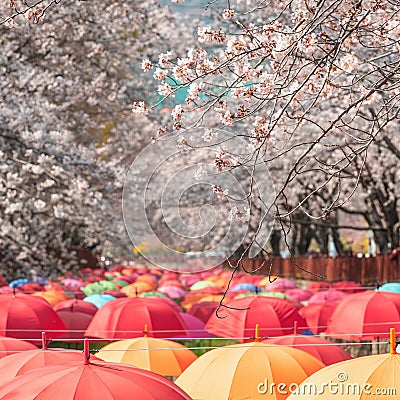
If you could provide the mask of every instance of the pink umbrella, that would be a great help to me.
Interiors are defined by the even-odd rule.
[[[219,303],[215,302],[203,302],[195,304],[194,304],[188,311],[187,313],[196,317],[206,323],[211,315],[215,313],[216,310],[219,305]]]
[[[158,291],[165,294],[171,298],[179,298],[183,297],[186,293],[187,292],[183,289],[179,287],[175,286],[163,286],[158,288]]]
[[[308,304],[312,304],[321,303],[328,301],[337,301],[343,298],[346,294],[344,292],[337,290],[331,289],[329,290],[323,291],[316,293],[308,300]]]
[[[313,293],[307,290],[298,288],[293,288],[295,289],[289,289],[285,291],[285,295],[294,300],[299,302],[308,300],[313,294]]]
[[[190,338],[209,338],[213,337],[212,335],[208,333],[205,329],[205,324],[203,321],[196,317],[190,314],[181,312],[180,315],[184,321],[188,328],[187,333],[187,337]]]
[[[276,291],[285,291],[285,290],[297,288],[297,285],[292,281],[285,279],[281,279],[273,282],[266,286],[266,290],[271,292]]]

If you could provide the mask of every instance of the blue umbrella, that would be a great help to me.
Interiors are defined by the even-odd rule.
[[[117,298],[108,294],[93,294],[83,299],[84,301],[89,302],[95,305],[98,309],[108,302]]]
[[[384,292],[400,293],[400,282],[390,282],[382,285],[378,290]]]
[[[251,283],[238,283],[240,284],[236,284],[231,290],[233,292],[243,290],[254,292],[259,292],[260,290],[260,288],[255,285]]]
[[[14,288],[21,286],[27,283],[28,283],[28,279],[24,278],[19,278],[9,283],[9,287]]]

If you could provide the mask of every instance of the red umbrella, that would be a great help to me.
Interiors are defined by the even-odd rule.
[[[312,304],[321,303],[328,301],[337,301],[343,298],[346,294],[343,291],[331,289],[327,290],[316,293],[311,297],[309,298],[308,303],[308,304]]]
[[[64,364],[68,362],[75,361],[82,362],[83,357],[81,351],[61,349],[54,350],[56,349],[48,350],[37,349],[35,350],[29,350],[21,353],[13,354],[0,360],[0,387],[8,380],[26,373],[33,370],[47,366]]]
[[[296,334],[272,338],[266,340],[263,342],[275,345],[282,345],[296,348],[305,351],[318,359],[326,365],[330,365],[339,362],[351,359],[351,357],[342,347],[320,337]]]
[[[400,332],[400,294],[374,291],[364,291],[364,292],[348,295],[340,301],[338,305],[333,312],[329,321],[326,333],[330,336],[350,340],[375,340],[389,336],[390,328],[395,328],[396,332]]]
[[[293,332],[294,323],[297,321],[300,330],[304,330],[308,329],[306,322],[299,314],[296,308],[292,306],[289,302],[283,299],[272,297],[257,296],[251,297],[250,296],[239,299],[234,299],[227,304],[230,308],[221,308],[219,314],[221,318],[214,314],[211,315],[206,325],[207,331],[218,336],[234,339],[243,342],[249,340],[253,334],[256,325],[258,324],[260,336],[279,336]]]
[[[331,288],[331,287],[330,283],[322,281],[316,281],[318,282],[313,282],[309,284],[306,288],[308,290],[314,293],[316,293],[322,290],[326,290]]]
[[[359,284],[353,281],[339,281],[341,282],[337,282],[332,285],[332,288],[338,290],[343,291],[346,293],[356,293],[365,291],[365,289]]]
[[[1,312],[0,323],[0,335],[23,339],[40,339],[43,331],[47,332],[49,338],[57,338],[67,329],[57,314],[50,305],[44,299],[32,296],[18,293],[14,295],[0,295],[0,308]]]
[[[211,315],[215,313],[216,310],[219,305],[219,303],[215,302],[201,302],[203,303],[198,303],[193,305],[187,312],[187,313],[192,315],[198,318],[204,322],[205,323],[207,322]]]
[[[304,307],[299,310],[299,314],[306,320],[308,326],[312,333],[317,334],[325,331],[327,327],[327,323],[338,303],[339,302],[328,302],[321,303],[311,304]]]
[[[127,296],[127,295],[119,290],[115,290],[109,289],[111,290],[106,290],[101,292],[101,294],[108,294],[116,298],[128,297]]]
[[[23,340],[7,337],[2,336],[4,337],[0,337],[0,358],[6,357],[6,356],[24,351],[37,349],[37,347],[30,343]]]
[[[142,336],[145,325],[148,325],[148,335],[154,337],[162,338],[186,336],[187,327],[175,309],[163,301],[156,299],[130,297],[128,298],[120,298],[109,302],[99,309],[86,331],[85,336],[99,338],[132,338]]]
[[[56,312],[57,313],[67,328],[67,332],[63,333],[60,339],[83,339],[86,330],[90,323],[93,318],[93,315],[77,311],[61,310]]]
[[[147,400],[191,400],[189,396],[172,382],[157,374],[127,365],[97,361],[70,362],[59,365],[49,366],[33,370],[11,380],[0,387],[0,398],[4,399],[25,400],[45,400],[49,399],[66,400],[86,400],[90,399],[103,400],[130,400],[134,399]]]
[[[190,338],[209,338],[213,337],[212,335],[208,333],[205,329],[205,324],[203,321],[196,317],[190,314],[181,312],[180,315],[185,323],[188,329],[187,332],[187,337]]]
[[[77,299],[72,299],[68,300],[65,300],[56,304],[53,308],[56,311],[63,311],[68,310],[68,311],[84,313],[91,315],[97,314],[96,313],[98,309],[93,303],[92,303]]]

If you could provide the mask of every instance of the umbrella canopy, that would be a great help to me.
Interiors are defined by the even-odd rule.
[[[175,382],[179,386],[194,399],[211,400],[253,400],[276,399],[282,400],[287,397],[275,391],[272,396],[266,397],[263,391],[266,382],[284,384],[299,383],[315,372],[324,367],[322,363],[311,355],[300,350],[282,346],[268,346],[262,343],[253,342],[243,345],[224,346],[210,351],[201,356],[189,366]]]
[[[166,376],[179,376],[197,357],[193,352],[182,345],[173,341],[162,339],[146,337],[140,337],[142,338],[128,339],[111,343],[105,346],[97,353],[97,357],[105,361],[122,363],[131,365]]]
[[[219,313],[221,318],[214,314],[211,315],[206,325],[207,331],[218,336],[235,339],[242,342],[248,340],[254,331],[254,327],[259,323],[260,333],[261,336],[280,336],[292,332],[296,321],[301,331],[308,329],[306,322],[299,314],[295,307],[285,300],[278,298],[259,296],[241,298],[235,299],[228,303],[229,308],[221,308]]]
[[[11,355],[0,360],[0,387],[8,380],[33,370],[39,368],[51,365],[58,365],[73,361],[78,361],[82,362],[83,357],[81,351],[74,350],[58,349],[46,350],[36,348],[35,350],[29,350],[24,352]]]
[[[190,314],[181,312],[180,315],[183,320],[188,328],[187,333],[187,337],[190,338],[209,338],[213,337],[212,335],[208,333],[205,329],[205,322],[204,322],[198,318]]]
[[[167,295],[163,293],[156,291],[150,291],[148,292],[144,292],[139,295],[139,297],[167,297]]]
[[[326,333],[330,336],[350,340],[375,340],[379,338],[387,337],[391,327],[395,327],[396,331],[400,331],[400,294],[372,291],[366,291],[364,292],[347,295],[339,303],[333,312],[327,327]]]
[[[295,282],[285,279],[281,279],[273,282],[266,286],[266,289],[271,292],[274,291],[284,291],[288,289],[292,289],[297,288],[297,286]]]
[[[86,330],[90,323],[93,317],[93,315],[77,311],[62,310],[56,311],[59,316],[67,328],[67,332],[63,333],[60,337],[60,339],[82,339]]]
[[[351,359],[350,354],[346,352],[343,348],[323,338],[312,336],[298,334],[294,334],[275,338],[271,338],[264,341],[266,343],[274,345],[281,345],[288,346],[302,350],[310,354],[320,360],[323,364],[328,365]]]
[[[85,334],[87,337],[104,338],[133,338],[142,336],[145,325],[147,325],[149,330],[149,336],[162,338],[175,337],[182,337],[186,336],[187,327],[175,309],[168,304],[161,298],[157,299],[147,298],[131,298],[121,298],[105,304],[96,314],[93,318]]]
[[[88,285],[87,285],[81,288],[81,289],[85,294],[86,296],[90,296],[94,294],[99,294],[104,291],[107,290],[114,290],[118,289],[117,285],[114,283],[110,281],[106,280],[101,280]]]
[[[9,355],[30,350],[38,349],[37,348],[36,346],[26,341],[19,339],[12,338],[3,336],[0,336],[0,358],[3,358]]]
[[[50,305],[44,299],[32,296],[18,293],[14,295],[0,295],[0,335],[23,339],[40,339],[43,331],[48,332],[48,338],[58,338],[66,328],[62,321]]]
[[[386,292],[399,293],[400,295],[400,282],[390,282],[384,284],[378,288],[379,291]]]
[[[315,282],[311,282],[306,288],[308,290],[314,293],[316,293],[322,290],[327,290],[331,288],[331,284],[327,282],[323,281],[319,281]]]
[[[116,299],[117,298],[108,294],[94,294],[84,298],[83,301],[91,303],[99,309],[104,306],[108,302]]]
[[[200,302],[202,303],[192,304],[194,305],[188,309],[187,313],[196,317],[203,321],[205,324],[213,313],[214,314],[220,303],[216,302]]]
[[[242,283],[239,283],[232,287],[231,291],[233,292],[241,290],[245,290],[251,292],[259,292],[260,290],[261,289],[257,286],[251,283],[247,283],[246,282]]]
[[[313,334],[318,334],[326,331],[328,321],[330,318],[334,310],[337,306],[338,302],[328,302],[321,303],[311,304],[301,308],[299,311],[299,313],[306,321],[309,328]]]
[[[207,287],[212,287],[216,286],[215,283],[214,283],[210,281],[203,280],[195,282],[193,285],[190,286],[190,290],[196,290],[203,289]]]
[[[338,290],[331,289],[329,290],[321,291],[317,293],[316,293],[311,297],[308,300],[308,304],[312,304],[321,303],[328,301],[337,301],[341,299],[346,295],[345,292]]]
[[[92,303],[85,301],[77,299],[71,299],[69,300],[65,300],[56,304],[53,308],[56,312],[59,311],[67,310],[73,312],[78,312],[85,313],[90,315],[94,315],[97,312],[98,308]]]
[[[155,286],[154,286],[147,282],[135,282],[133,283],[128,285],[122,288],[121,287],[121,292],[125,293],[128,297],[136,297],[141,293],[155,290]]]
[[[285,293],[288,297],[292,299],[300,302],[308,300],[313,294],[311,291],[304,289],[296,288],[294,289],[289,289],[285,291]]]
[[[0,390],[0,399],[29,400],[45,400],[49,399],[66,400],[86,400],[90,399],[103,400],[130,400],[134,399],[147,400],[191,400],[189,396],[173,383],[157,374],[127,365],[108,363],[98,361],[85,364],[81,362],[71,362],[60,365],[49,366],[31,371],[11,380],[3,385]]]
[[[337,397],[344,400],[390,399],[394,400],[399,398],[400,388],[400,355],[395,353],[395,340],[393,345],[391,345],[391,353],[378,355],[365,356],[331,365],[324,368],[312,375],[301,384],[295,393],[291,394],[287,400],[331,400]]]
[[[66,288],[74,290],[79,289],[84,285],[82,281],[77,279],[70,278],[66,278],[62,280],[61,281],[62,285]]]
[[[352,281],[341,281],[334,283],[332,286],[333,289],[343,291],[346,293],[356,293],[365,291],[365,290],[359,283]]]
[[[32,296],[36,296],[44,298],[49,304],[53,306],[62,301],[69,299],[69,297],[65,292],[61,291],[52,290],[50,291],[39,291],[32,294]]]
[[[186,293],[187,292],[183,289],[177,286],[169,285],[168,287],[167,285],[158,288],[158,292],[162,293],[166,295],[171,298],[179,298],[183,297]]]

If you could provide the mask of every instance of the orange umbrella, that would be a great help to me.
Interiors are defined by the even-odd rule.
[[[390,400],[398,400],[400,391],[400,355],[396,353],[396,342],[394,329],[391,329],[391,349],[390,354],[385,354],[366,356],[333,364],[318,371],[303,382],[288,398],[288,400],[331,400],[335,398],[345,400],[377,400],[381,399]]]
[[[189,308],[195,304],[198,304],[202,302],[215,302],[219,303],[223,297],[222,295],[208,295],[204,293],[197,293],[193,292],[195,293],[188,293],[184,298],[181,303],[181,307]]]
[[[136,297],[138,294],[149,291],[152,291],[156,288],[150,284],[146,282],[135,282],[120,289],[121,292],[126,294],[129,297]]]
[[[180,387],[194,399],[221,400],[273,400],[284,400],[288,396],[281,394],[275,389],[271,395],[266,396],[266,387],[270,387],[271,384],[288,386],[293,383],[298,384],[315,372],[324,367],[321,362],[309,354],[299,350],[283,346],[268,346],[262,343],[255,342],[242,344],[221,347],[210,351],[201,356],[189,366],[175,382]]]
[[[144,282],[149,284],[154,288],[156,288],[158,285],[158,281],[153,275],[149,274],[145,274],[138,277],[135,282]]]
[[[62,301],[64,301],[70,298],[70,297],[66,295],[64,291],[56,290],[52,290],[48,291],[41,291],[35,292],[31,295],[34,296],[41,297],[45,299],[49,304],[53,306]]]
[[[198,357],[190,350],[180,344],[169,340],[145,337],[124,340],[111,343],[105,346],[97,353],[97,357],[105,361],[122,363],[131,365],[166,376],[178,376]]]

